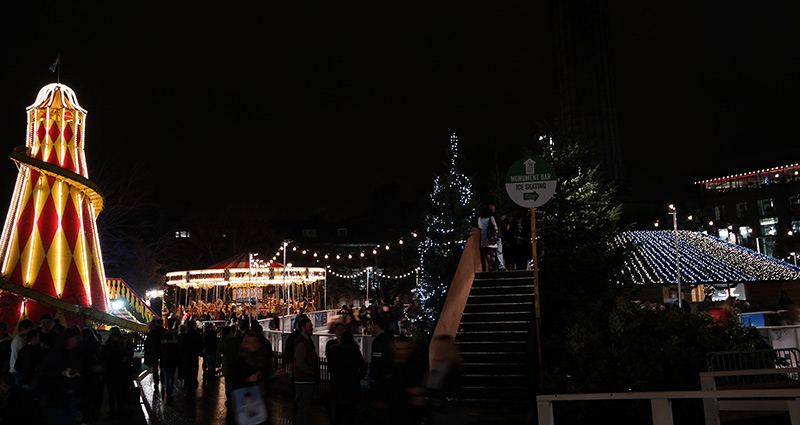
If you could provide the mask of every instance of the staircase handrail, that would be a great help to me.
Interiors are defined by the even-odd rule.
[[[454,339],[458,329],[476,273],[482,271],[480,252],[480,231],[477,227],[473,227],[467,240],[445,300],[444,304],[433,334],[434,339],[442,335],[447,335]]]

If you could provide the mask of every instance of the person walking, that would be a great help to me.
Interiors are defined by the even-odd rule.
[[[213,323],[207,323],[203,330],[203,369],[204,383],[206,379],[216,377],[217,367],[217,353],[220,339]]]
[[[370,403],[378,419],[382,423],[387,423],[391,420],[390,403],[390,378],[392,373],[393,363],[393,344],[394,340],[393,335],[387,332],[387,322],[385,317],[378,315],[372,320],[371,327],[371,332],[374,337],[371,348],[370,371]]]
[[[450,336],[442,335],[431,341],[431,367],[426,377],[426,394],[428,401],[428,412],[431,425],[463,425],[467,423],[467,417],[461,394],[461,384],[463,369],[463,360]]]
[[[106,375],[105,379],[108,396],[109,416],[115,418],[127,408],[129,382],[131,358],[127,355],[130,352],[126,338],[122,334],[118,327],[112,327],[109,332],[109,336],[103,348],[102,353],[103,362]]]
[[[77,398],[74,390],[79,386],[80,374],[78,370],[78,355],[77,348],[81,339],[80,331],[74,327],[70,327],[60,334],[59,338],[52,349],[48,350],[46,357],[38,374],[40,382],[38,387],[40,390],[43,409],[50,424],[64,424],[74,425],[78,419],[78,413]]]
[[[328,350],[328,366],[330,374],[330,390],[332,402],[331,425],[355,425],[357,405],[360,393],[360,381],[366,374],[366,364],[352,333],[346,330]]]
[[[176,372],[180,362],[180,351],[176,334],[176,330],[172,329],[165,332],[161,340],[161,346],[159,352],[160,371],[165,393],[167,397],[172,397],[174,390]]]
[[[311,322],[307,317],[299,318],[297,327],[300,332],[294,342],[294,357],[292,367],[294,381],[296,408],[295,423],[298,425],[307,425],[310,412],[312,407],[314,386],[319,380],[320,370],[318,362],[318,358],[314,344],[311,339],[313,332],[313,326]]]
[[[203,350],[203,342],[201,334],[196,329],[196,321],[190,320],[187,324],[187,332],[177,336],[180,351],[180,362],[179,367],[182,371],[182,375],[184,382],[184,387],[187,395],[194,394],[198,386],[199,358]]]
[[[159,364],[161,341],[167,330],[163,327],[163,320],[159,318],[151,321],[149,325],[149,330],[145,336],[144,351],[144,363],[152,369],[153,373],[153,383],[155,392],[159,392]]]

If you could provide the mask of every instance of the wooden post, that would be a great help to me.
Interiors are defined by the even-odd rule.
[[[530,208],[531,222],[532,257],[533,261],[534,277],[534,308],[536,333],[538,357],[539,377],[539,391],[543,392],[543,365],[541,343],[541,324],[540,301],[540,297],[538,271],[539,270],[537,254],[536,237],[536,231],[535,208]]]
[[[537,401],[537,405],[538,425],[554,425],[553,406],[553,401]]]
[[[656,425],[673,425],[673,418],[671,404],[671,400],[667,398],[655,398],[651,400],[651,409],[653,424]]]

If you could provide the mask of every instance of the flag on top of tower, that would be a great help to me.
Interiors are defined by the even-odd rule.
[[[55,72],[60,61],[60,52],[57,57],[54,62],[53,62],[49,68],[49,69],[51,72]]]

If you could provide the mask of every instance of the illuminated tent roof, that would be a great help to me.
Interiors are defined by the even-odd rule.
[[[709,283],[730,283],[768,281],[800,281],[800,267],[731,243],[703,233],[687,231],[678,231],[678,251],[680,259],[681,284],[693,285]],[[630,244],[634,248],[626,260],[623,272],[627,281],[639,284],[650,284],[665,285],[676,284],[676,256],[675,235],[674,231],[627,231],[617,238],[618,243]]]
[[[250,253],[242,253],[208,267],[208,269],[250,269]],[[265,264],[260,264],[261,267],[271,267],[275,268],[279,267],[283,268],[283,264],[274,262],[270,262]]]
[[[282,263],[268,262],[258,259],[258,254],[254,254],[255,261],[250,262],[251,253],[243,253],[201,270],[179,271],[166,273],[167,284],[182,287],[199,287],[206,288],[214,286],[222,286],[243,287],[247,285],[255,285],[312,283],[326,278],[326,269],[318,267],[284,267]]]

